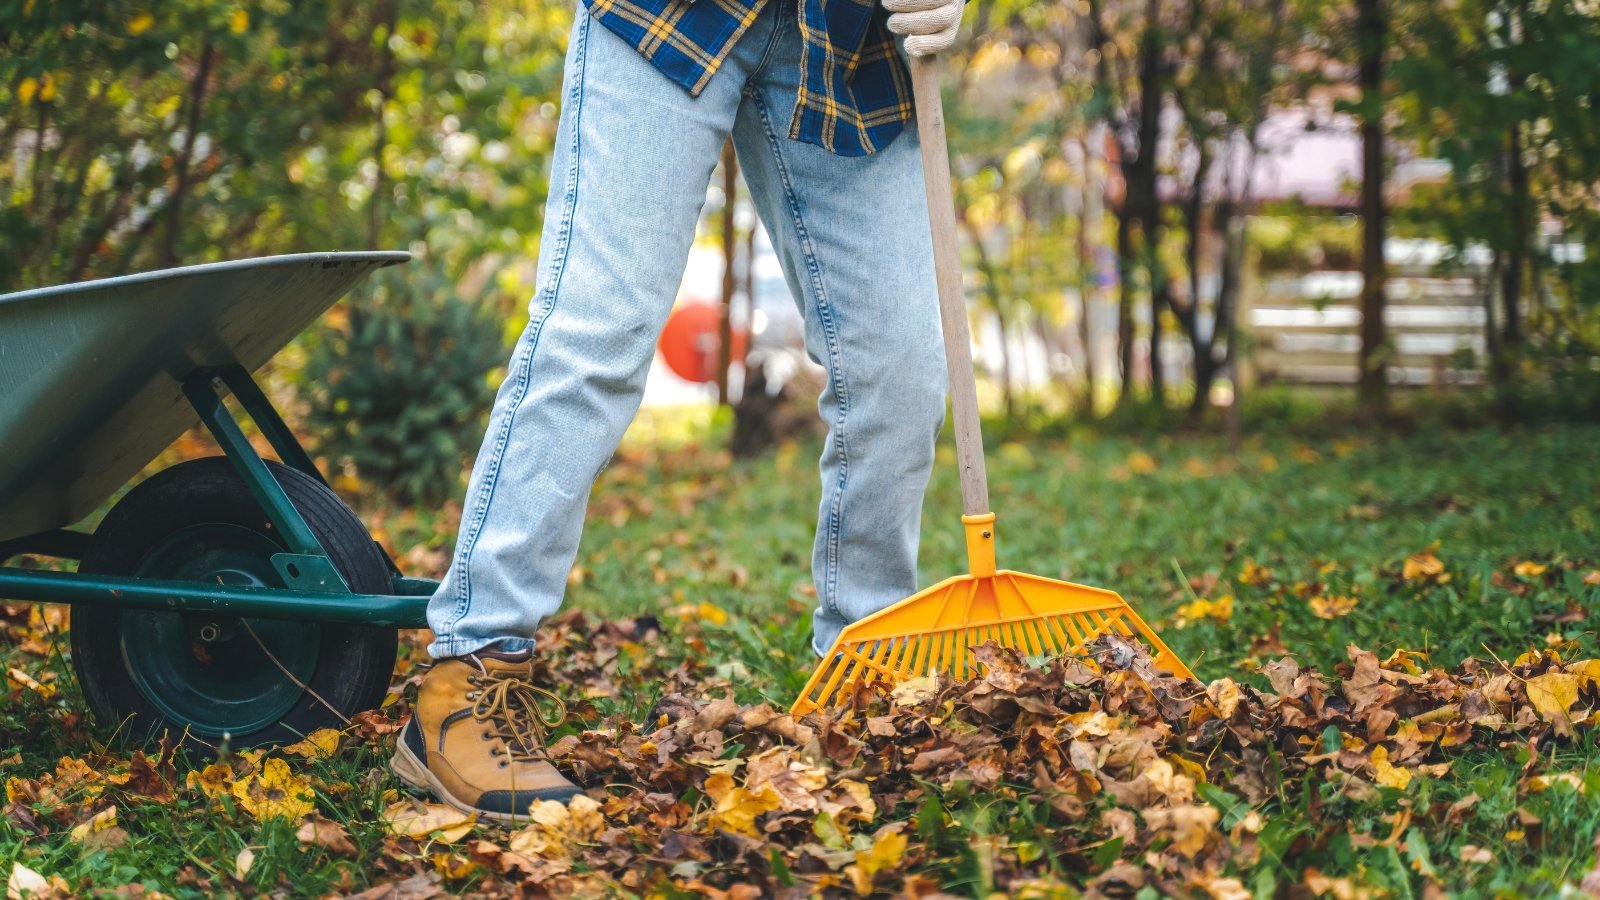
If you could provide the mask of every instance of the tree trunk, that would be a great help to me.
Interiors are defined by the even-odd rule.
[[[1162,314],[1166,299],[1167,291],[1164,278],[1159,271],[1159,265],[1153,261],[1154,246],[1147,248],[1146,272],[1150,285],[1150,305],[1151,326],[1149,356],[1150,360],[1151,402],[1158,407],[1164,407],[1166,394],[1163,351],[1161,345],[1163,331]],[[1153,237],[1148,241],[1153,245]]]
[[[1119,217],[1117,233],[1118,283],[1118,340],[1120,375],[1120,384],[1116,405],[1120,408],[1132,400],[1133,384],[1133,332],[1131,276],[1133,260],[1132,219],[1126,197]]]
[[[1500,352],[1502,356],[1514,356],[1522,339],[1520,307],[1530,226],[1528,219],[1529,193],[1528,173],[1523,159],[1520,123],[1512,123],[1507,152],[1507,183],[1513,240],[1507,252],[1502,275],[1502,327]],[[1509,374],[1510,360],[1500,360],[1504,374]]]
[[[1092,415],[1094,410],[1097,369],[1095,360],[1093,310],[1099,293],[1096,242],[1102,221],[1104,182],[1104,136],[1101,124],[1094,123],[1089,126],[1088,137],[1083,145],[1084,177],[1082,184],[1081,216],[1079,221],[1080,307],[1079,334],[1083,352],[1083,370],[1087,410]]]
[[[207,87],[215,55],[214,44],[208,37],[203,46],[196,74],[192,82],[186,115],[186,131],[182,149],[177,158],[174,176],[175,182],[172,196],[167,205],[168,220],[164,244],[160,257],[164,265],[171,266],[181,265],[177,249],[180,228],[183,220],[182,211],[189,187],[189,172],[198,135]]]
[[[1361,302],[1359,393],[1364,403],[1380,406],[1386,399],[1388,355],[1384,317],[1386,302],[1384,171],[1384,145],[1382,93],[1386,24],[1380,0],[1357,0],[1357,35],[1360,57],[1359,71],[1363,114],[1361,126],[1363,170],[1360,207],[1363,221],[1363,282]]]

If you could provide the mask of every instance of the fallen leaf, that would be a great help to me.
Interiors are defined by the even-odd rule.
[[[1374,779],[1378,784],[1400,790],[1404,790],[1410,783],[1413,774],[1405,768],[1391,765],[1389,761],[1389,751],[1384,745],[1378,745],[1372,749],[1370,760],[1374,769]]]
[[[1443,563],[1431,549],[1408,557],[1403,566],[1402,577],[1408,581],[1419,581],[1435,578],[1442,574],[1445,568]]]
[[[297,839],[302,843],[322,848],[337,855],[355,856],[357,851],[345,828],[337,822],[318,816],[313,816],[302,824],[296,834]]]
[[[1473,864],[1487,864],[1493,862],[1493,855],[1486,849],[1470,844],[1465,844],[1458,850],[1458,858],[1463,862]]]
[[[268,758],[261,767],[245,778],[236,780],[231,787],[231,793],[242,808],[259,821],[279,817],[295,820],[312,813],[313,807],[313,791],[308,780],[293,774],[282,759]]]
[[[113,827],[117,824],[117,808],[113,806],[102,809],[83,822],[75,826],[71,831],[69,836],[73,841],[82,842],[92,834]]]
[[[341,736],[340,732],[331,728],[317,729],[300,741],[282,747],[282,752],[303,757],[307,759],[319,759],[331,757],[337,752]]]
[[[447,844],[457,842],[471,831],[476,821],[476,817],[444,804],[407,799],[392,804],[384,811],[383,819],[391,832],[421,842],[431,840]]]
[[[7,884],[7,900],[22,900],[27,897],[48,897],[54,893],[51,883],[41,874],[18,862],[13,865]]]
[[[854,863],[844,869],[857,893],[864,896],[873,892],[873,881],[880,872],[897,870],[900,866],[908,845],[907,837],[902,833],[903,822],[884,826],[874,835],[872,844],[868,849],[857,851],[854,855]]]
[[[1571,721],[1570,709],[1577,700],[1579,688],[1579,676],[1565,672],[1550,672],[1526,680],[1526,688],[1528,701],[1544,720],[1557,725],[1559,732]]]

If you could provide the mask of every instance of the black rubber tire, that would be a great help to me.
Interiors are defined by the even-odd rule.
[[[224,457],[213,457],[174,465],[139,484],[112,508],[95,532],[78,570],[102,575],[130,575],[169,536],[196,525],[217,524],[243,527],[283,544],[244,482]],[[70,632],[73,666],[90,710],[98,721],[118,729],[118,735],[139,744],[153,741],[165,734],[184,738],[189,722],[173,721],[146,700],[130,675],[123,647],[122,611],[104,607],[73,605]],[[385,696],[396,660],[398,640],[395,628],[322,622],[316,668],[304,684],[346,716],[378,706]],[[323,483],[295,469],[269,462],[274,475],[312,530],[353,592],[381,594],[392,590],[390,573],[383,555],[355,513]],[[246,734],[230,734],[230,746],[240,749],[295,741],[317,729],[343,725],[337,716],[307,691],[276,722]],[[184,742],[203,752],[213,749],[216,738],[201,739],[189,734]]]

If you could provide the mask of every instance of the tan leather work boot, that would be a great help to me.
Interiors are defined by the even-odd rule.
[[[545,729],[559,724],[565,712],[550,720],[538,707],[541,696],[561,704],[552,694],[531,684],[532,652],[507,653],[488,650],[438,661],[423,677],[412,719],[402,732],[390,767],[401,779],[456,808],[492,820],[508,823],[527,819],[530,805],[537,800],[565,801],[583,791],[556,768],[544,754]]]

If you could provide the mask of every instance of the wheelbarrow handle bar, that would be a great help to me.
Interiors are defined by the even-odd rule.
[[[964,512],[968,516],[982,516],[990,513],[985,462],[973,367],[945,125],[940,88],[940,63],[935,55],[913,56],[910,61],[916,117],[920,143],[948,373],[953,427],[955,434]]]

